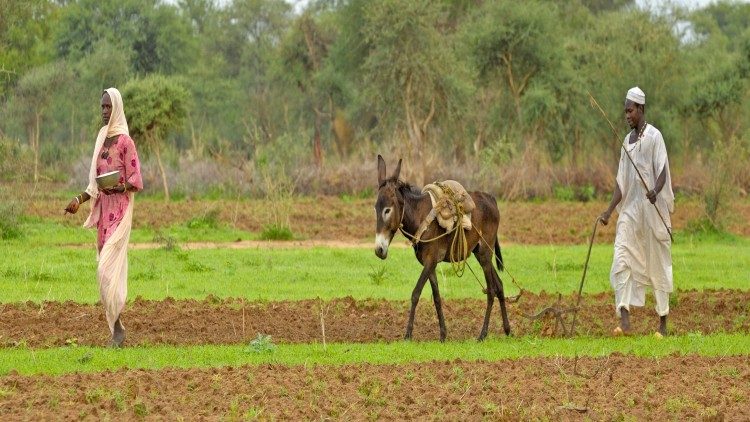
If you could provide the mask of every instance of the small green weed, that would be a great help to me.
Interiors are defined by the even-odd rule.
[[[120,412],[123,412],[126,408],[124,395],[118,390],[112,394],[112,403],[116,410]]]
[[[382,394],[382,387],[381,383],[377,380],[365,380],[357,389],[357,390],[362,398],[363,398],[366,406],[374,406],[372,405],[382,406],[386,404],[386,400]]]
[[[244,412],[243,417],[244,420],[255,420],[259,419],[264,409],[255,407],[250,407]]]
[[[105,394],[105,393],[101,388],[97,388],[92,390],[87,390],[85,394],[85,399],[86,403],[91,404],[95,404],[99,402]]]
[[[186,265],[186,271],[194,273],[202,273],[209,272],[213,270],[212,268],[199,262],[193,261],[189,261]]]
[[[146,404],[139,398],[137,398],[133,405],[133,411],[135,415],[141,418],[142,418],[148,415],[148,410]]]
[[[161,245],[161,249],[167,251],[171,252],[180,250],[180,248],[176,238],[168,234],[166,234],[160,231],[157,231],[154,237],[153,241],[158,244]]]
[[[482,405],[483,410],[483,414],[486,416],[495,415],[499,413],[499,408],[495,403],[487,402]]]
[[[382,265],[379,269],[371,268],[371,272],[367,273],[373,284],[380,286],[385,281],[387,273],[387,269],[386,265]]]
[[[245,351],[249,353],[271,353],[276,350],[276,346],[272,343],[271,336],[258,333],[256,338],[250,342],[248,346]]]

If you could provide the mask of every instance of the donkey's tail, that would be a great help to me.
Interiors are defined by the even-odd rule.
[[[500,247],[499,240],[496,235],[494,248],[495,250],[495,254],[496,262],[498,270],[502,272],[504,268],[503,260]]]

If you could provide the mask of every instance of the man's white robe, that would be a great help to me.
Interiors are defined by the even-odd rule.
[[[628,157],[622,149],[616,180],[622,194],[622,199],[616,208],[619,214],[617,223],[613,262],[610,277],[611,285],[615,291],[616,309],[619,316],[620,307],[641,306],[645,304],[645,287],[653,287],[657,303],[657,312],[662,316],[668,314],[668,295],[673,289],[671,241],[665,225],[671,228],[670,214],[674,211],[674,194],[672,190],[666,147],[660,131],[648,124],[640,138],[635,144],[628,144],[629,134],[624,141],[624,145],[648,186],[648,190],[644,186]],[[646,192],[654,188],[658,177],[666,166],[666,180],[662,190],[657,196],[656,204],[664,220],[663,222],[653,205],[646,196]]]

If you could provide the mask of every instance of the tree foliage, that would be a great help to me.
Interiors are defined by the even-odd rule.
[[[64,175],[89,152],[99,113],[98,102],[102,89],[115,85],[128,93],[125,105],[137,143],[143,145],[146,164],[153,158],[158,164],[165,188],[177,155],[213,162],[256,176],[262,166],[294,169],[302,181],[339,168],[357,169],[377,151],[406,157],[405,176],[418,183],[431,176],[430,169],[440,163],[466,169],[466,178],[485,175],[491,190],[525,177],[555,174],[542,184],[589,183],[591,162],[612,164],[620,146],[599,112],[590,106],[589,95],[594,96],[623,137],[627,129],[621,118],[624,92],[638,84],[648,95],[647,117],[663,132],[678,179],[681,165],[705,159],[727,139],[748,140],[750,132],[750,4],[724,0],[698,10],[644,9],[634,0],[513,1],[435,0],[314,0],[301,5],[281,0],[0,0],[0,136],[30,145],[43,169],[57,166]],[[495,174],[514,165],[543,172],[517,172],[503,180]],[[607,178],[596,187],[609,190]],[[537,195],[521,188],[522,195]]]
[[[169,191],[165,172],[161,158],[162,143],[167,140],[170,133],[182,127],[187,112],[189,99],[188,91],[176,79],[155,74],[141,79],[132,80],[123,87],[122,91],[125,113],[127,117],[131,136],[140,145],[144,145],[156,155],[161,173],[165,197],[169,200]]]

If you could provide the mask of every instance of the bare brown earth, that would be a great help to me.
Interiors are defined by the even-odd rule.
[[[275,419],[292,420],[324,419],[347,420],[483,420],[691,420],[742,421],[750,419],[750,357],[711,358],[694,356],[670,356],[658,359],[640,358],[615,354],[604,358],[527,358],[494,362],[474,362],[462,361],[391,365],[355,364],[331,370],[331,366],[297,366],[269,365],[198,369],[132,370],[58,376],[23,376],[12,374],[0,378],[0,418],[7,420],[134,419],[203,420]]]
[[[578,244],[587,242],[595,219],[607,206],[607,201],[584,202],[524,202],[499,202],[501,215],[500,240],[528,244]],[[350,241],[358,242],[374,236],[374,199],[345,200],[338,197],[325,196],[313,198],[309,197],[295,198],[291,204],[290,223],[295,236],[304,239]],[[195,200],[166,202],[145,198],[136,203],[134,222],[136,228],[161,228],[184,223],[194,218],[203,216],[211,212],[216,212],[221,223],[243,230],[258,232],[271,221],[269,203],[263,200]],[[26,214],[46,218],[72,225],[81,225],[88,210],[87,204],[76,216],[63,216],[62,210],[67,204],[58,199],[38,199],[28,203]],[[750,201],[740,201],[732,205],[727,228],[730,232],[744,236],[750,236]],[[703,216],[703,206],[696,200],[678,202],[672,219],[675,230],[683,230],[689,222]],[[614,224],[598,228],[597,242],[611,242],[614,237]]]
[[[314,300],[271,302],[250,302],[239,299],[222,300],[210,298],[201,301],[181,300],[148,301],[137,299],[126,307],[122,318],[128,333],[127,345],[169,344],[178,345],[246,343],[260,333],[272,336],[276,343],[305,343],[322,341],[320,320],[322,307],[327,342],[370,342],[399,340],[403,335],[408,313],[408,303],[373,299],[359,300],[347,298],[324,302]],[[73,303],[46,302],[42,304],[5,304],[0,307],[0,346],[54,347],[73,343],[84,345],[106,345],[108,332],[102,306]],[[679,302],[670,315],[670,329],[673,334],[731,332],[750,332],[750,292],[725,290],[700,292],[682,291],[672,295]],[[509,304],[509,314],[514,335],[562,336],[553,318],[548,317],[533,321],[523,316],[536,313],[557,301],[557,296],[525,293],[518,303]],[[485,309],[485,300],[453,300],[443,302],[449,340],[469,339],[478,336]],[[610,294],[584,295],[576,326],[578,335],[609,336],[616,323]],[[418,340],[438,340],[438,327],[432,300],[422,300],[417,309],[414,338]],[[634,308],[632,321],[635,334],[650,334],[657,326],[657,317],[650,302],[643,308]],[[490,330],[493,336],[501,336],[499,307],[495,304]],[[575,296],[562,297],[562,308],[575,305]]]

